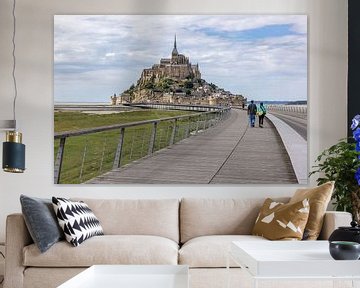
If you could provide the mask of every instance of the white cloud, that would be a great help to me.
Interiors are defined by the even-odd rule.
[[[106,52],[105,57],[112,57],[116,56],[116,53],[110,52],[112,53],[107,53]]]
[[[307,43],[306,26],[307,18],[303,15],[248,15],[244,16],[238,15],[217,16],[213,15],[192,16],[182,15],[108,15],[104,16],[84,15],[56,15],[55,20],[54,55],[55,67],[55,100],[59,101],[66,98],[76,98],[80,91],[87,91],[89,98],[108,102],[108,95],[126,89],[140,77],[142,69],[150,67],[164,57],[169,57],[172,49],[174,34],[177,34],[178,51],[188,56],[193,63],[199,63],[203,78],[235,93],[241,93],[250,98],[265,100],[287,99],[291,100],[306,99]],[[274,34],[262,32],[260,36],[251,31],[260,31],[266,27],[283,27],[286,33]]]

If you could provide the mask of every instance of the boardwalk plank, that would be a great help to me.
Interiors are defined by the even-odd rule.
[[[297,182],[290,160],[276,130],[269,121],[265,121],[264,128],[248,128],[246,111],[233,109],[229,118],[217,126],[182,141],[174,145],[156,152],[152,156],[138,160],[124,167],[110,171],[87,182],[87,183],[114,184],[222,184],[296,184]]]

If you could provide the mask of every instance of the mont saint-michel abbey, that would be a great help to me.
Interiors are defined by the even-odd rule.
[[[155,64],[150,68],[143,69],[140,78],[126,90],[121,93],[117,96],[116,95],[111,96],[111,104],[116,105],[128,103],[160,103],[214,105],[241,105],[246,99],[241,95],[236,95],[202,79],[198,64],[193,65],[190,61],[188,57],[178,52],[176,34],[171,54],[171,58],[161,58],[159,64]]]
[[[163,58],[160,60],[160,64],[155,64],[149,69],[144,69],[141,76],[141,85],[148,81],[152,79],[156,82],[165,77],[179,80],[183,80],[188,78],[195,79],[201,79],[201,75],[198,64],[194,65],[190,64],[189,58],[182,54],[179,54],[177,50],[176,36],[175,35],[174,46],[171,54],[171,58]]]

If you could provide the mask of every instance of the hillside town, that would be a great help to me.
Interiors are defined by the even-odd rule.
[[[242,95],[236,95],[220,87],[201,78],[201,73],[199,69],[199,64],[194,65],[190,62],[189,58],[178,52],[177,47],[176,36],[175,36],[173,49],[171,54],[171,58],[161,58],[159,64],[155,64],[150,68],[143,69],[140,77],[136,84],[131,85],[128,89],[116,95],[111,96],[111,105],[118,105],[132,103],[152,103],[202,105],[241,105],[247,101]]]

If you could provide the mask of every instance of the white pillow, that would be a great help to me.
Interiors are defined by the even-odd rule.
[[[75,246],[78,246],[86,240],[94,236],[100,235],[104,235],[103,230],[98,219],[96,217],[90,208],[83,202],[75,202],[64,198],[52,197],[52,201],[54,209],[58,222],[60,226],[64,232],[66,240]]]

